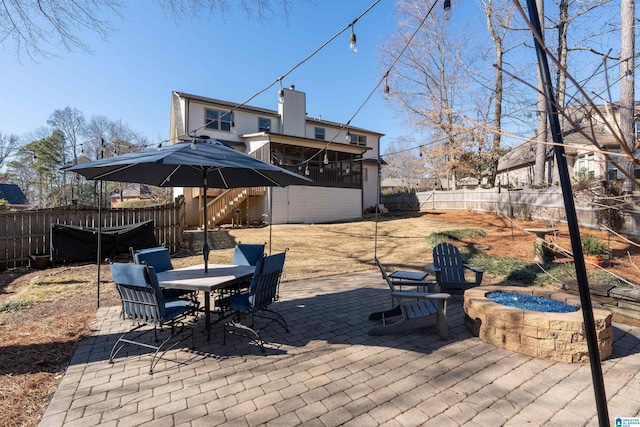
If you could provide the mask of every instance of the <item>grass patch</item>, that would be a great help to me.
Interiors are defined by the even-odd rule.
[[[14,312],[26,308],[30,307],[33,303],[33,302],[29,300],[5,300],[0,305],[0,312]]]
[[[493,257],[485,254],[479,253],[471,255],[467,253],[462,254],[464,262],[473,266],[481,269],[490,274],[502,276],[507,280],[523,284],[541,286],[551,284],[557,279],[575,278],[575,270],[574,265],[569,263],[557,264],[553,263],[544,266],[544,271],[536,264],[517,258],[505,258]],[[624,282],[620,281],[605,271],[595,270],[587,270],[589,283],[609,284],[619,286],[624,286]]]
[[[439,243],[455,241],[461,241],[465,239],[475,239],[485,237],[487,232],[480,228],[464,228],[462,229],[456,229],[431,233],[426,238],[427,243],[435,247]]]

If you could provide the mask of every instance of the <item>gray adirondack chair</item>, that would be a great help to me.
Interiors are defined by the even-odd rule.
[[[459,251],[456,247],[449,243],[439,243],[433,250],[433,264],[428,264],[428,266],[434,273],[441,292],[446,292],[455,295],[462,295],[465,290],[480,285],[483,277],[483,270],[464,264]],[[475,277],[475,281],[468,281],[465,276],[465,269],[474,273]]]

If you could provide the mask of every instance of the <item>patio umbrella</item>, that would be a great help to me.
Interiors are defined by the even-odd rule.
[[[174,144],[157,149],[134,152],[62,168],[66,171],[72,171],[80,174],[89,180],[98,180],[146,184],[161,187],[203,187],[205,196],[208,188],[224,188],[265,187],[297,185],[307,185],[311,183],[310,179],[250,156],[228,147],[215,139],[201,138],[193,141]],[[205,200],[204,207],[204,239],[203,254],[206,273],[208,270],[208,262],[209,248],[207,236],[207,204]]]

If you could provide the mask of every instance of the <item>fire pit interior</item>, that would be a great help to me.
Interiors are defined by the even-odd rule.
[[[537,288],[524,288],[513,286],[484,286],[466,290],[464,296],[464,307],[467,326],[475,336],[487,343],[505,349],[540,358],[575,363],[588,361],[587,343],[584,334],[583,315],[578,297],[550,290]],[[613,333],[611,322],[611,313],[595,304],[593,308],[599,349],[601,360],[608,357],[612,354]]]

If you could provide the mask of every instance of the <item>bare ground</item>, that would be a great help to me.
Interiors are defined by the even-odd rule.
[[[269,242],[271,233],[272,253],[288,249],[284,280],[295,280],[372,269],[374,253],[391,269],[423,269],[431,259],[431,248],[424,238],[432,232],[471,227],[481,228],[487,233],[485,238],[457,241],[458,247],[479,243],[488,246],[485,253],[498,257],[517,257],[528,260],[533,258],[533,243],[536,238],[522,229],[552,225],[539,222],[511,222],[508,218],[464,211],[383,216],[376,222],[373,217],[358,222],[314,225],[278,225],[271,228],[253,228],[221,229],[211,232],[209,239],[213,248],[210,263],[229,263],[235,242]],[[60,382],[66,366],[79,340],[91,333],[90,327],[97,305],[97,270],[94,264],[58,266],[40,271],[23,268],[0,272],[0,304],[10,301],[38,301],[17,310],[0,312],[0,426],[35,426]],[[616,238],[611,240],[614,258],[608,269],[630,280],[639,275],[640,249]],[[201,247],[202,232],[187,233],[184,247],[174,259],[174,267],[180,267],[203,262],[196,250]],[[113,306],[119,303],[107,266],[102,266],[100,306]],[[556,243],[565,248],[570,248],[566,226],[552,224],[560,230]],[[585,229],[585,233],[608,239],[606,233]],[[493,283],[503,278],[487,276],[484,282]]]

